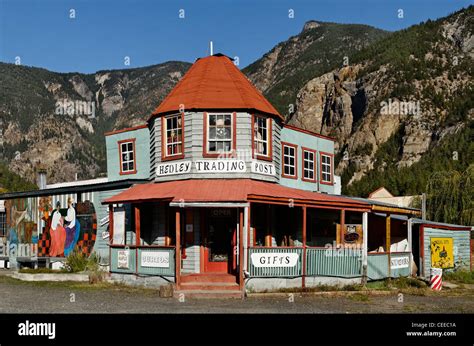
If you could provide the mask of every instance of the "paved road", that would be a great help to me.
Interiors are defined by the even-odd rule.
[[[293,303],[284,297],[235,299],[187,299],[183,303],[173,298],[160,298],[156,291],[145,289],[126,289],[119,287],[99,288],[82,284],[53,284],[45,284],[18,282],[0,275],[0,313],[89,313],[93,312],[102,313],[368,313],[409,313],[413,312],[430,313],[434,312],[443,313],[474,313],[474,290],[454,291],[447,296],[445,291],[442,296],[421,296],[405,294],[403,303],[399,302],[397,295],[367,297],[359,295],[352,297],[325,297],[321,296],[303,297],[295,295]]]

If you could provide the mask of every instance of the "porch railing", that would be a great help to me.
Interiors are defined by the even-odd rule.
[[[307,260],[306,271],[306,276],[331,276],[352,278],[361,276],[362,264],[362,251],[359,249],[344,248],[338,249],[314,248],[306,248],[307,253],[306,260]]]
[[[175,276],[175,247],[155,246],[131,246],[111,245],[110,248],[111,252],[110,263],[111,272],[115,273],[132,274],[163,276]]]
[[[297,277],[302,275],[302,260],[303,248],[276,247],[270,248],[258,247],[249,248],[249,273],[250,277]],[[293,254],[297,255],[295,266],[285,266],[263,267],[258,267],[254,261],[258,254],[259,258],[264,257],[266,262],[271,261],[275,254]]]
[[[410,272],[410,252],[397,252],[395,253],[368,253],[368,264],[367,275],[369,280],[377,280],[386,278],[390,277],[409,276]],[[389,268],[389,255],[390,257],[390,271]]]

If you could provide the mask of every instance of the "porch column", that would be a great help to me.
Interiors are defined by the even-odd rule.
[[[136,246],[140,246],[141,244],[141,236],[140,231],[141,233],[140,218],[140,209],[139,207],[135,205],[134,207],[135,221],[135,226],[136,240],[135,242]]]
[[[339,242],[342,246],[344,243],[344,237],[345,219],[345,211],[343,208],[341,211],[340,220],[340,225],[339,238]]]
[[[243,271],[248,270],[248,253],[250,245],[250,218],[249,220],[250,214],[250,204],[249,202],[249,206],[245,207],[244,210],[244,230],[243,247],[244,251],[243,256],[244,254],[243,261],[244,259],[243,266]]]
[[[368,212],[364,212],[363,215],[362,222],[363,236],[362,257],[362,283],[364,286],[367,282],[368,268]]]
[[[175,257],[176,259],[175,268],[176,274],[175,272],[177,290],[178,289],[179,289],[180,284],[181,262],[181,235],[180,231],[181,225],[180,226],[181,216],[181,212],[180,208],[177,208],[175,213],[176,227],[175,231],[176,233],[176,243]]]
[[[390,269],[391,259],[390,251],[391,243],[391,221],[390,214],[386,214],[386,251],[388,254],[388,276],[390,279],[391,275],[391,267]]]
[[[241,292],[244,288],[244,271],[243,273],[244,268],[243,264],[244,260],[244,245],[243,236],[244,230],[243,226],[244,220],[244,210],[241,208],[239,208],[239,235],[238,239],[239,257],[239,284]]]
[[[113,242],[113,232],[114,224],[113,209],[113,205],[111,204],[109,204],[109,240],[109,244],[112,244]]]
[[[413,237],[412,230],[412,219],[413,218],[409,217],[407,223],[407,233],[408,241],[409,261],[409,265],[410,271],[409,275],[412,276],[412,265],[413,261],[412,242],[412,235]]]
[[[111,257],[111,246],[113,243],[113,233],[114,225],[113,208],[113,204],[109,204],[109,208],[108,206],[109,212],[109,261],[109,270],[110,272],[112,268]]]
[[[307,221],[307,208],[308,207],[304,206],[302,207],[303,211],[303,225],[302,229],[303,245],[302,266],[302,287],[304,288],[306,283],[305,282],[307,268],[306,245],[307,225],[306,227]]]

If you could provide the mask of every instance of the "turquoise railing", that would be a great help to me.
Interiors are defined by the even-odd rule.
[[[301,248],[278,247],[270,248],[258,247],[253,248],[249,248],[249,263],[248,268],[250,277],[297,277],[302,275],[302,259],[303,249]],[[252,255],[257,255],[268,255],[268,260],[271,260],[270,256],[271,258],[275,254],[297,254],[297,259],[295,265],[290,267],[279,266],[273,267],[260,267],[256,266],[252,259]]]
[[[368,280],[378,280],[390,277],[409,276],[410,274],[409,256],[409,252],[399,252],[395,253],[390,253],[391,269],[389,274],[389,253],[368,253]]]
[[[343,248],[337,249],[315,248],[306,248],[307,254],[306,276],[329,276],[353,278],[353,277],[361,277],[362,259],[362,251],[359,249]]]
[[[135,274],[161,276],[175,276],[175,247],[150,246],[142,247],[129,246],[131,247],[117,246],[111,246],[110,267],[113,273]],[[161,264],[160,267],[149,265],[142,266],[142,262],[143,256],[156,256],[158,252],[160,259],[168,259],[168,263]],[[118,262],[119,252],[128,251],[128,264],[126,268],[119,268],[119,260]],[[152,258],[148,263],[154,262]]]

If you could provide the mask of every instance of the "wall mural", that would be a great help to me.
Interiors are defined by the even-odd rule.
[[[97,229],[97,218],[93,203],[89,201],[75,203],[72,197],[67,198],[67,206],[62,206],[58,200],[53,207],[52,197],[46,197],[17,199],[4,201],[7,215],[7,233],[4,239],[0,238],[0,255],[17,257],[22,256],[29,257],[33,256],[46,257],[66,257],[76,249],[86,255],[90,255],[95,244]]]

